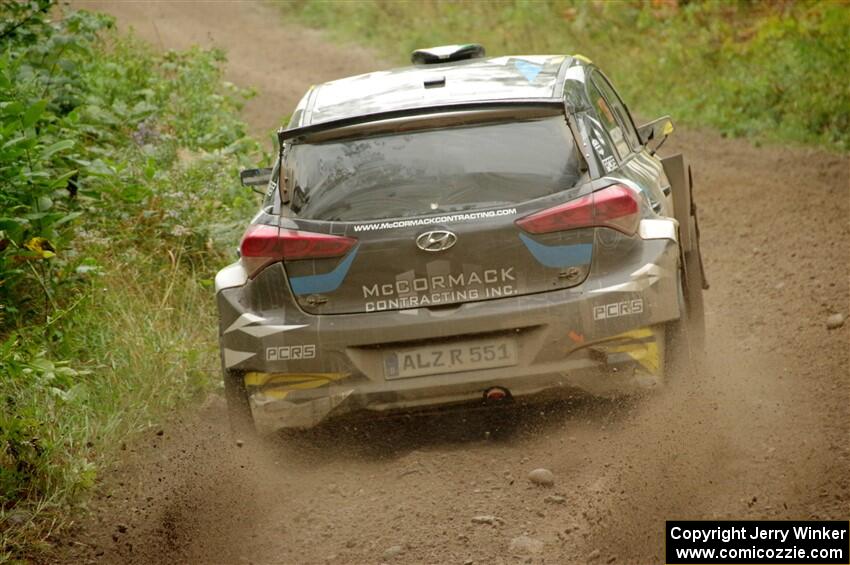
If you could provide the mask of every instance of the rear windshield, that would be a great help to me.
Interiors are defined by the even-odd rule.
[[[532,121],[501,123],[416,132],[315,144],[295,144],[288,148],[286,162],[286,175],[293,212],[301,218],[330,221],[352,221],[417,216],[518,203],[571,188],[577,184],[582,175],[580,159],[571,133],[562,115]]]

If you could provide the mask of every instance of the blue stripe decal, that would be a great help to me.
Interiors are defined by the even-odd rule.
[[[515,60],[514,65],[521,74],[530,82],[534,81],[542,69],[542,66],[525,61]]]
[[[289,279],[292,290],[296,295],[315,294],[333,292],[339,288],[346,276],[359,248],[359,244],[331,271],[324,274],[293,277]]]
[[[520,232],[519,237],[538,262],[547,267],[554,268],[559,268],[571,266],[584,265],[590,263],[592,254],[593,244],[577,244],[558,246],[548,246],[541,244],[524,234]]]

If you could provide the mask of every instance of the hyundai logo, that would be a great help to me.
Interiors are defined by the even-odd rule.
[[[423,233],[417,237],[416,244],[419,249],[429,252],[437,252],[446,250],[454,246],[457,240],[457,236],[452,232],[444,230],[436,230]]]

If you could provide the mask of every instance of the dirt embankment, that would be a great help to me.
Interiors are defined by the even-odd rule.
[[[476,416],[445,415],[352,427],[332,426],[309,433],[271,439],[262,449],[239,448],[228,441],[224,408],[218,400],[133,444],[92,505],[94,510],[56,555],[68,562],[141,563],[410,563],[595,562],[641,563],[662,561],[664,520],[676,518],[846,518],[850,509],[848,325],[829,331],[824,324],[829,313],[848,311],[850,164],[849,158],[815,150],[777,147],[755,148],[746,141],[724,139],[711,132],[677,131],[667,151],[685,151],[694,166],[711,291],[707,292],[708,368],[700,380],[681,379],[658,396],[626,404],[585,400],[518,411],[519,430],[507,439],[486,439],[487,424]],[[316,32],[279,24],[279,12],[263,3],[79,3],[117,15],[120,27],[133,26],[142,37],[164,48],[183,48],[192,44],[219,45],[229,51],[228,79],[259,90],[245,113],[253,131],[261,135],[275,128],[310,84],[385,66],[366,51],[332,44]],[[535,487],[525,479],[531,468],[551,468],[557,480],[552,488]],[[540,546],[511,549],[511,540],[524,534],[544,543]]]

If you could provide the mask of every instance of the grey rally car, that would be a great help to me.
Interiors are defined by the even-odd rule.
[[[606,396],[628,394],[662,385],[671,372],[688,372],[701,348],[703,275],[690,170],[681,155],[660,160],[653,152],[673,129],[668,117],[638,127],[604,73],[580,55],[484,57],[483,47],[473,44],[421,49],[413,53],[413,66],[340,79],[311,88],[298,105],[287,128],[279,130],[280,152],[274,168],[243,171],[243,184],[265,186],[265,201],[241,240],[239,260],[217,273],[216,287],[226,399],[234,428],[311,427],[330,417],[354,413],[390,413],[454,404],[497,403],[545,392],[577,391]]]

